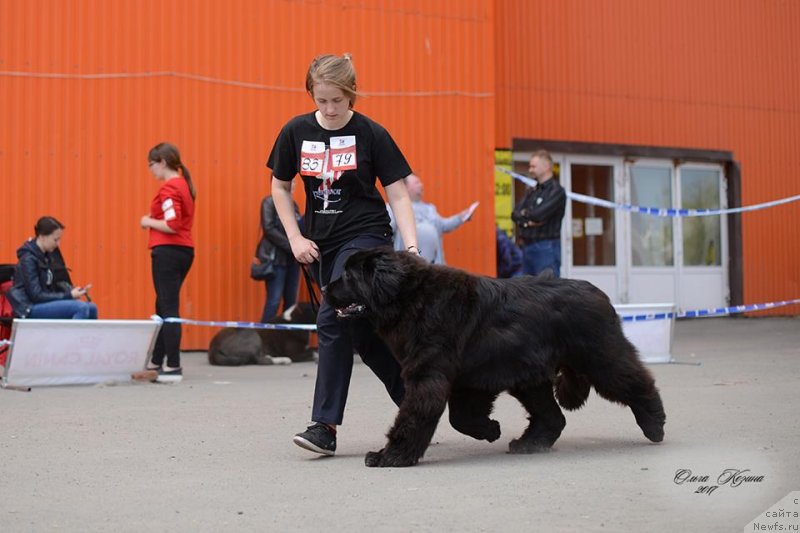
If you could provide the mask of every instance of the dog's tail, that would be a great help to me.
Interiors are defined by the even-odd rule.
[[[576,410],[582,407],[585,403],[588,397],[590,391],[591,385],[584,375],[576,375],[569,367],[561,367],[555,381],[555,395],[559,403],[564,409],[571,410]]]

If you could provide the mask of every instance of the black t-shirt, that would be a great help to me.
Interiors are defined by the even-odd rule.
[[[384,201],[376,187],[376,177],[385,187],[411,174],[411,170],[405,158],[388,132],[381,126],[364,115],[354,112],[349,122],[339,130],[326,130],[319,125],[313,112],[294,118],[283,127],[272,149],[267,164],[277,179],[288,182],[299,173],[303,179],[306,193],[305,236],[315,242],[323,252],[336,247],[360,235],[391,235],[390,221]]]

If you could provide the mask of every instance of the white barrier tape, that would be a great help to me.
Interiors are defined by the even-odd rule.
[[[165,323],[174,323],[200,326],[223,327],[228,327],[254,329],[291,330],[316,331],[316,324],[279,324],[251,322],[223,321],[203,321],[171,317],[162,319],[154,314],[151,319]]]
[[[789,305],[800,304],[800,299],[789,300],[774,302],[727,307],[668,313],[655,313],[649,314],[621,316],[622,322],[633,322],[668,319],[675,318],[689,318],[706,317],[755,311],[770,309]]]
[[[689,217],[712,216],[745,212],[758,210],[794,202],[800,200],[800,195],[790,197],[755,205],[724,209],[686,209],[664,208],[644,207],[625,204],[620,204],[570,191],[566,191],[567,196],[572,200],[591,205],[649,215],[665,217]],[[532,187],[536,187],[537,181],[512,171],[496,166],[496,169]]]

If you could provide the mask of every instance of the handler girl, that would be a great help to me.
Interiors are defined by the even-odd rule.
[[[149,230],[149,247],[151,251],[152,277],[156,294],[156,313],[162,317],[179,317],[179,304],[180,290],[194,260],[194,245],[191,231],[194,217],[196,192],[189,171],[182,162],[177,147],[167,143],[159,143],[148,152],[148,166],[155,179],[163,182],[151,203],[149,215],[142,216],[140,222],[141,227]],[[158,371],[157,382],[177,383],[183,379],[180,361],[181,326],[177,323],[164,323],[158,334],[148,369]]]
[[[412,173],[409,165],[390,135],[382,126],[352,109],[356,99],[356,77],[349,53],[342,56],[320,55],[312,61],[306,77],[306,89],[316,105],[317,111],[295,117],[283,127],[274,145],[267,164],[272,170],[272,194],[278,214],[286,230],[294,257],[302,264],[314,264],[311,269],[322,288],[341,275],[346,258],[358,250],[393,245],[389,214],[375,183],[379,178],[397,221],[398,229],[410,252],[419,253],[412,207],[403,179]],[[399,405],[404,394],[399,365],[388,348],[374,333],[366,321],[339,322],[332,307],[323,300],[317,319],[319,359],[312,414],[312,425],[294,437],[294,443],[308,450],[325,455],[334,455],[336,447],[336,426],[342,422],[352,370],[354,348],[384,384],[393,401]],[[306,194],[305,237],[301,232],[295,218],[290,188],[291,180],[299,173],[303,180]]]

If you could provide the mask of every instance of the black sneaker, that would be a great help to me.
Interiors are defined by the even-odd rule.
[[[307,450],[324,455],[334,456],[336,447],[336,434],[326,424],[320,423],[315,423],[307,427],[307,430],[294,436],[293,441],[295,444]]]
[[[178,368],[173,370],[166,370],[161,367],[158,371],[158,375],[156,379],[156,383],[179,383],[182,379],[182,369]]]

